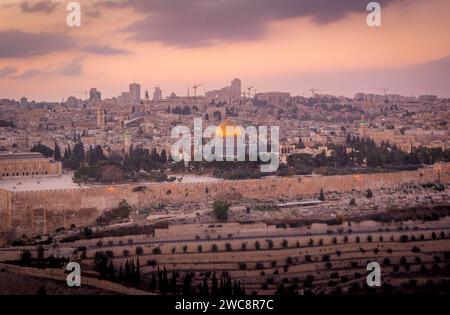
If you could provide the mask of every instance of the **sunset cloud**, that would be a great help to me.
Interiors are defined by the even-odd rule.
[[[261,39],[266,33],[268,22],[294,18],[310,18],[314,23],[322,25],[340,20],[350,13],[357,12],[365,12],[368,1],[360,0],[344,0],[340,1],[318,0],[248,0],[244,1],[228,0],[211,1],[199,0],[124,0],[115,2],[109,1],[102,4],[111,8],[117,7],[122,8],[126,5],[133,8],[137,11],[148,14],[144,19],[132,23],[124,30],[132,34],[131,38],[137,41],[150,42],[154,41],[176,46],[189,47],[207,46],[212,45],[217,41],[239,41]],[[385,7],[396,0],[385,0],[381,2]]]
[[[114,0],[80,0],[82,16],[82,27],[67,27],[66,22],[67,13],[61,0],[38,1],[2,0],[0,6],[0,97],[20,97],[25,94],[36,99],[59,99],[62,91],[84,90],[93,87],[100,88],[104,97],[113,97],[128,89],[128,84],[134,79],[150,91],[158,84],[166,95],[173,91],[178,95],[184,95],[192,82],[203,82],[201,93],[226,86],[232,77],[240,77],[246,87],[254,85],[258,92],[276,90],[303,93],[314,86],[326,92],[349,96],[357,92],[372,92],[371,88],[383,85],[384,79],[394,93],[434,93],[448,96],[450,91],[442,82],[448,82],[441,69],[448,69],[448,62],[435,67],[431,61],[443,60],[450,55],[450,43],[447,39],[450,22],[447,16],[450,9],[450,0],[381,0],[382,16],[382,27],[371,28],[366,23],[368,0]]]
[[[54,72],[55,74],[63,76],[78,76],[82,74],[84,66],[83,62],[84,58],[83,57],[79,57],[77,58],[76,58],[66,65],[55,71]]]
[[[22,1],[20,4],[21,11],[25,13],[50,13],[54,11],[58,5],[58,3],[48,0],[43,0],[39,1]]]
[[[75,47],[75,41],[66,35],[58,33],[31,33],[20,31],[0,31],[0,58],[20,58],[29,57],[51,53],[57,51],[66,50]]]
[[[131,53],[127,50],[118,48],[114,48],[110,46],[106,45],[95,44],[84,47],[82,50],[85,52],[100,55],[119,55],[128,54]]]
[[[5,78],[9,77],[17,72],[17,68],[9,66],[5,66],[7,67],[0,68],[0,78]]]

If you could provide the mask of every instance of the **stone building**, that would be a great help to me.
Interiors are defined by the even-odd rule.
[[[52,159],[46,158],[40,153],[34,152],[28,153],[12,153],[0,154],[0,179],[5,178],[23,177],[32,176],[58,175],[62,175],[62,167],[61,162],[57,162]]]

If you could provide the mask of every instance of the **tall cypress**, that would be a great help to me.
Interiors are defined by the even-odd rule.
[[[61,161],[62,157],[61,156],[61,151],[59,146],[55,140],[54,158],[55,161]]]
[[[218,282],[215,271],[213,274],[212,280],[212,284],[211,293],[213,296],[217,296],[219,293],[219,289]]]

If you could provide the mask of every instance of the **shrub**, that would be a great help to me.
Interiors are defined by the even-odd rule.
[[[155,267],[157,265],[157,261],[153,259],[152,260],[148,260],[147,262],[147,266]]]
[[[325,201],[326,197],[325,199],[325,195],[323,189],[321,189],[319,195],[319,200],[321,201]]]
[[[158,255],[161,254],[161,250],[160,247],[157,247],[152,250],[152,251],[154,255]]]
[[[129,217],[130,214],[132,209],[130,205],[124,200],[119,203],[118,207],[115,208],[109,211],[103,213],[96,221],[97,225],[105,226],[116,220],[121,220]]]
[[[226,221],[228,217],[228,213],[230,205],[227,202],[219,200],[216,200],[213,205],[213,211],[217,219],[221,221]]]
[[[30,251],[28,250],[23,250],[20,257],[20,262],[21,264],[26,266],[31,264],[32,259],[32,255]]]
[[[139,256],[143,254],[144,252],[143,248],[141,246],[137,246],[135,250],[136,255]],[[161,251],[158,246],[159,252],[160,254],[161,252]],[[154,251],[155,253],[155,249],[156,249],[155,247]]]

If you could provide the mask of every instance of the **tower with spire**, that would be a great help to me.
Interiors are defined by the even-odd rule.
[[[150,99],[149,94],[147,89],[145,93],[144,103],[145,105],[149,105],[150,103]]]
[[[100,129],[104,129],[106,122],[106,117],[105,112],[102,108],[102,105],[100,104],[97,109],[97,127]]]

